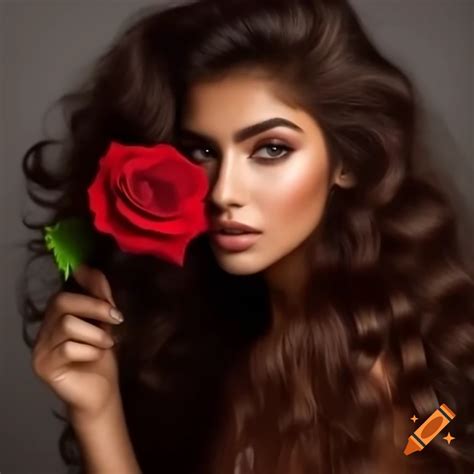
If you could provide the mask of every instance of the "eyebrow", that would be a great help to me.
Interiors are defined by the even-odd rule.
[[[237,144],[253,136],[273,128],[281,126],[287,127],[302,133],[304,130],[294,123],[286,119],[279,117],[275,117],[249,126],[235,132],[233,136],[233,139]],[[188,129],[182,129],[180,133],[191,138],[202,139],[214,144],[215,142],[211,137]]]

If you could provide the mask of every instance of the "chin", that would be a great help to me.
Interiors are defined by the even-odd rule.
[[[230,274],[237,275],[248,275],[255,274],[262,271],[267,266],[260,263],[259,265],[259,260],[255,254],[250,251],[246,251],[231,253],[222,250],[213,246],[212,249],[218,264],[223,270]]]

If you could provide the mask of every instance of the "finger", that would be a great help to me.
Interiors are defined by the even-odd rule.
[[[80,362],[95,361],[101,356],[103,349],[98,348],[90,345],[68,340],[57,346],[50,354],[50,356],[43,361],[43,365],[41,370],[43,374],[47,374],[43,377],[55,382],[60,380],[69,370],[68,364],[75,362]]]
[[[57,327],[51,332],[51,336],[48,342],[45,346],[45,351],[52,351],[57,346],[67,340],[70,340],[95,346],[104,349],[110,348],[114,345],[114,341],[104,330],[85,321],[71,314],[65,314],[57,323]]]
[[[78,317],[111,324],[120,324],[120,321],[113,317],[117,315],[123,318],[120,312],[109,303],[101,299],[87,295],[69,292],[60,292],[52,302],[46,314],[46,318],[48,318],[48,333],[54,327],[56,322],[65,314],[73,314]]]
[[[105,275],[99,270],[86,264],[80,264],[73,272],[73,277],[84,289],[97,298],[104,299],[114,306],[117,306],[113,298],[111,288]]]

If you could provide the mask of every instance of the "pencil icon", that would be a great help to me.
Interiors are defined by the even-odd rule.
[[[439,433],[456,415],[444,402],[440,407],[436,409],[416,431],[409,436],[408,441],[404,449],[404,454],[408,456],[414,452],[422,450],[429,442],[436,437]]]

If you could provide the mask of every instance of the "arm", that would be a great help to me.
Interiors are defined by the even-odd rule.
[[[87,419],[75,414],[71,414],[71,422],[79,443],[85,462],[86,474],[142,474],[129,437],[120,396],[99,416]]]

